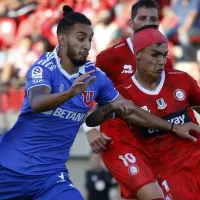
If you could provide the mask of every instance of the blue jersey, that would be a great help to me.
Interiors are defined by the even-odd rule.
[[[39,60],[35,62],[28,72],[27,82],[25,88],[25,96],[21,111],[17,121],[11,130],[2,135],[0,139],[0,165],[20,173],[34,175],[40,175],[54,173],[65,169],[65,162],[69,159],[70,150],[85,116],[94,100],[100,104],[105,104],[114,100],[118,96],[118,92],[114,88],[111,81],[107,77],[101,70],[95,67],[89,60],[85,65],[81,66],[76,74],[70,75],[63,69],[60,63],[60,60],[57,54],[58,46],[54,51],[43,54]],[[94,69],[95,69],[95,73],[93,75],[97,77],[95,81],[90,86],[86,91],[78,95],[67,101],[55,109],[39,113],[32,112],[29,101],[28,94],[29,89],[41,85],[46,85],[51,89],[51,93],[57,93],[69,90],[77,77]]]

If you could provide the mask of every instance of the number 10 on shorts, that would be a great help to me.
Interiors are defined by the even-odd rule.
[[[136,162],[136,160],[135,156],[131,153],[126,153],[128,154],[123,155],[125,156],[121,155],[120,154],[119,159],[123,161],[123,162],[126,167],[130,166],[128,165]]]

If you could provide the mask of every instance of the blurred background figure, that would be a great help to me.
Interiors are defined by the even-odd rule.
[[[177,39],[180,44],[182,48],[182,55],[181,60],[184,61],[196,61],[196,50],[191,41],[191,37],[200,35],[200,1],[198,0],[175,0],[172,4],[171,8],[165,8],[164,13],[164,17],[163,24],[164,32],[168,40],[173,40],[176,35]]]
[[[110,200],[112,199],[111,190],[112,189],[117,186],[116,182],[112,177],[110,173],[105,169],[103,162],[101,158],[101,154],[98,154],[92,153],[90,157],[90,164],[91,168],[87,171],[86,172],[86,180],[85,184],[86,192],[85,199],[88,200]]]
[[[38,57],[35,52],[33,52],[31,48],[33,43],[31,38],[27,36],[23,38],[15,45],[8,51],[8,54],[7,59],[4,66],[3,65],[2,74],[2,82],[5,83],[9,82],[12,79],[10,78],[14,78],[24,81],[26,77],[26,74],[29,68],[38,58]]]
[[[200,0],[170,0],[169,3],[164,5],[161,10],[162,15],[161,24],[161,28],[164,33],[167,37],[169,41],[169,54],[174,62],[174,68],[180,70],[184,71],[188,73],[200,83]]]

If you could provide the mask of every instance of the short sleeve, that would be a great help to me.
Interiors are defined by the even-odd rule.
[[[27,92],[28,94],[29,89],[37,86],[44,85],[48,86],[51,90],[51,76],[52,76],[51,74],[52,72],[46,68],[38,65],[31,67],[28,72],[27,76],[27,80],[26,84],[25,89]]]
[[[97,72],[95,72],[99,75],[97,75],[98,89],[98,94],[95,100],[99,105],[103,105],[113,101],[117,98],[119,94],[117,90],[114,87],[111,81],[106,75],[106,74],[99,69],[100,68],[97,68]]]

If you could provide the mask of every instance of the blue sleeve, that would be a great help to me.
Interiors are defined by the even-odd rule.
[[[190,0],[188,3],[187,7],[187,11],[188,13],[192,11],[198,11],[198,6],[199,0]],[[181,0],[178,0],[175,4],[173,8],[174,12],[176,13],[180,12],[180,8]]]
[[[27,81],[26,83],[25,90],[28,94],[28,90],[31,88],[32,88],[36,86],[45,85],[49,87],[50,89],[52,88],[51,85],[51,80],[52,72],[48,69],[42,66],[38,65],[33,65],[29,70],[27,76]]]
[[[96,74],[97,72],[97,78],[98,90],[99,88],[98,94],[95,100],[99,105],[103,105],[113,101],[115,99],[116,99],[119,94],[117,90],[114,88],[113,84],[109,78],[108,78],[104,72],[102,72],[99,68],[95,68],[97,69]]]

